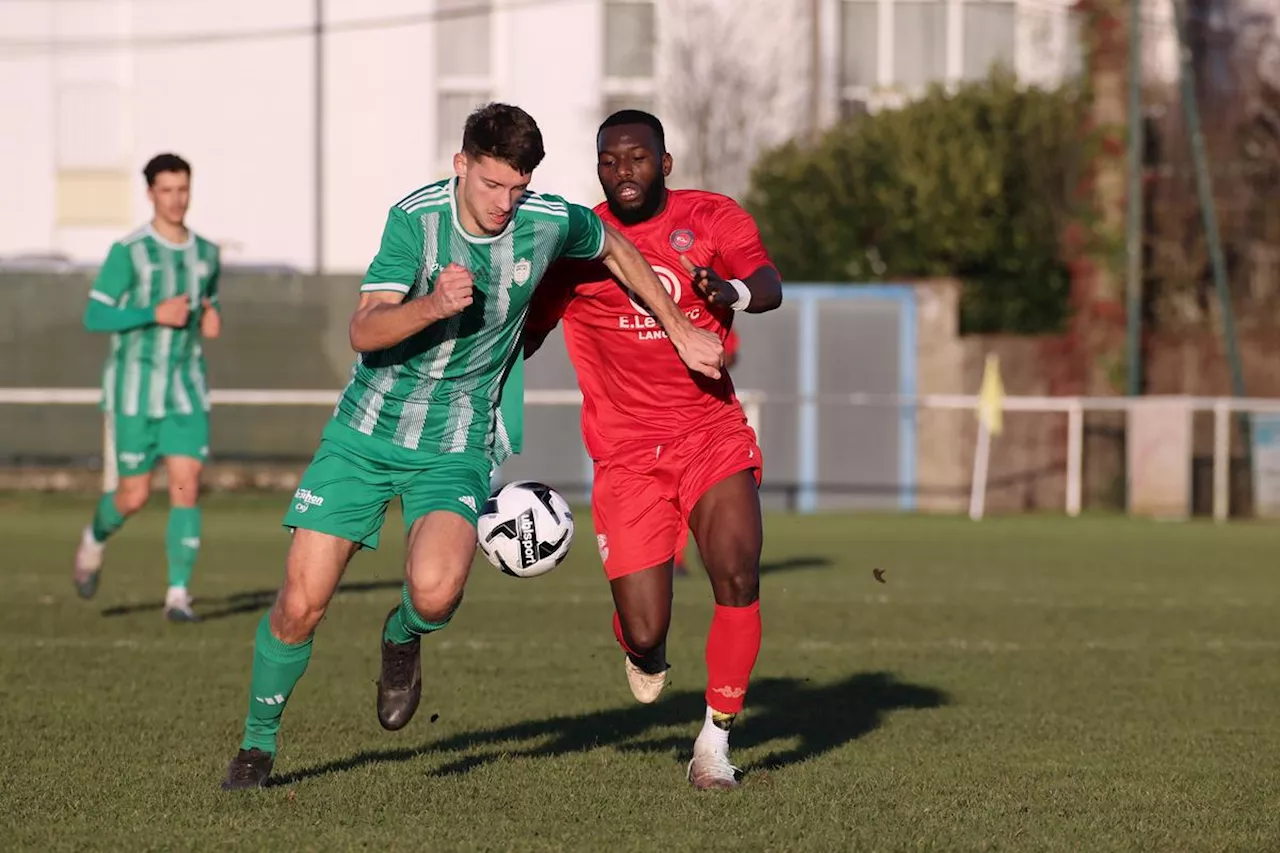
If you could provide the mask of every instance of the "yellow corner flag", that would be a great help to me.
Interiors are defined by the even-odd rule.
[[[999,358],[996,353],[989,353],[986,357],[977,410],[978,421],[986,426],[990,434],[997,435],[1002,431],[1002,418],[1005,393],[1000,375]]]

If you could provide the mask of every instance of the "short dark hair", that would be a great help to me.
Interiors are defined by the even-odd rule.
[[[487,157],[500,160],[524,175],[531,174],[545,156],[542,135],[534,119],[519,107],[501,103],[488,103],[479,107],[470,114],[466,122],[463,135],[462,150],[470,158]]]
[[[162,153],[152,158],[146,165],[143,171],[148,187],[153,187],[158,175],[163,172],[174,172],[190,174],[191,170],[190,164],[180,156],[170,153]]]
[[[638,109],[624,109],[615,112],[607,118],[599,127],[597,136],[608,128],[629,125],[644,125],[652,130],[658,148],[657,153],[661,154],[666,153],[665,144],[665,133],[661,121],[653,114]]]

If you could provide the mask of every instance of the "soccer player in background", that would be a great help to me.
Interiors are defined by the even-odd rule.
[[[728,753],[729,730],[741,709],[761,641],[758,587],[762,526],[758,487],[762,464],[760,450],[727,373],[715,379],[693,374],[673,356],[648,305],[600,264],[563,264],[554,269],[535,299],[526,331],[526,353],[531,355],[560,320],[583,397],[582,431],[594,468],[592,509],[599,549],[615,602],[614,627],[630,688],[638,702],[655,702],[666,681],[665,643],[671,616],[673,560],[684,526],[691,527],[714,591],[715,609],[706,646],[706,714],[688,769],[688,779],[698,789],[737,787],[738,781]],[[598,132],[598,175],[607,200],[595,210],[636,244],[684,313],[697,326],[726,339],[736,311],[765,312],[782,302],[782,282],[763,246],[753,219],[730,198],[709,192],[665,189],[672,166],[660,120],[645,112],[625,110],[608,117]]]
[[[84,529],[75,559],[73,581],[82,598],[92,598],[98,588],[106,540],[148,502],[156,458],[164,457],[169,487],[170,509],[166,537],[168,585],[163,614],[173,622],[196,622],[189,586],[201,541],[201,514],[198,504],[201,471],[209,451],[209,392],[201,340],[217,338],[222,327],[218,302],[219,252],[217,246],[190,230],[184,222],[190,199],[191,167],[175,154],[160,154],[147,163],[143,171],[154,210],[152,221],[112,245],[89,294],[83,325],[90,331],[112,335],[104,372],[103,397],[110,451],[103,465],[114,465],[119,477],[116,491],[102,495],[90,525]]]
[[[283,521],[294,533],[286,560],[284,583],[274,605],[258,624],[244,737],[222,785],[227,790],[262,786],[272,770],[282,712],[311,655],[312,637],[351,558],[359,548],[376,548],[388,503],[399,495],[408,532],[406,583],[383,625],[376,714],[383,728],[396,731],[409,723],[421,699],[421,637],[446,627],[458,606],[476,549],[476,513],[489,496],[491,471],[505,458],[521,449],[523,392],[521,342],[530,299],[548,266],[558,258],[598,259],[651,303],[677,359],[714,382],[720,375],[721,340],[698,328],[678,309],[639,252],[591,210],[527,189],[545,151],[535,120],[518,107],[490,103],[468,117],[453,177],[413,191],[390,209],[378,251],[365,276],[349,330],[351,346],[359,354],[354,371]]]
[[[689,530],[688,526],[682,526],[677,541],[674,559],[674,575],[679,576],[688,576],[689,572],[685,555],[687,550],[689,537]],[[732,369],[736,361],[738,348],[740,343],[737,331],[730,328],[724,342],[724,354],[723,359],[725,370]]]

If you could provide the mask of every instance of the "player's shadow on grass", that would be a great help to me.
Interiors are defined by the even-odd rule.
[[[240,592],[217,598],[200,597],[196,599],[196,612],[206,621],[266,610],[273,604],[278,590],[274,588]],[[403,580],[384,580],[361,582],[344,582],[338,587],[337,594],[366,592],[402,588]],[[102,611],[104,617],[126,616],[139,613],[159,611],[165,606],[163,601],[142,602],[142,603],[113,606]]]
[[[368,752],[275,778],[273,785],[284,785],[377,762],[406,761],[440,752],[464,754],[429,773],[441,777],[464,774],[487,764],[517,758],[552,757],[606,747],[625,752],[669,754],[681,762],[687,761],[694,734],[703,717],[706,702],[701,691],[667,692],[656,705],[634,705],[587,714],[557,716],[496,729],[466,732],[417,747]],[[951,703],[948,695],[938,688],[902,682],[889,672],[860,673],[833,684],[811,684],[808,679],[767,678],[752,682],[747,711],[734,733],[734,748],[744,750],[776,744],[774,749],[746,766],[746,772],[775,769],[826,754],[867,734],[882,725],[887,714],[902,710],[937,708]]]
[[[813,684],[807,679],[767,678],[752,682],[748,709],[734,735],[735,748],[746,750],[778,742],[780,748],[753,762],[747,770],[775,769],[828,753],[880,727],[886,714],[898,710],[940,707],[949,703],[949,696],[936,688],[899,682],[891,673],[861,673],[832,684]],[[633,706],[591,714],[555,717],[496,730],[460,734],[434,745],[435,750],[482,752],[439,767],[431,775],[446,776],[464,773],[484,764],[513,757],[550,757],[607,746],[624,752],[671,753],[686,761],[692,735],[705,712],[705,698],[701,692],[681,691],[666,695],[654,706]],[[678,733],[662,731],[673,727],[681,729]],[[522,748],[518,745],[531,741],[538,743]]]

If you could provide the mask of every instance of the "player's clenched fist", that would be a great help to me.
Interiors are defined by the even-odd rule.
[[[435,305],[439,314],[443,318],[451,317],[464,311],[473,301],[473,279],[470,272],[458,264],[451,263],[443,269],[437,277],[432,291],[429,297]]]
[[[709,331],[690,326],[683,332],[670,336],[675,347],[683,362],[693,371],[714,379],[720,379],[720,369],[723,364],[723,344],[717,335]]]
[[[189,298],[185,296],[175,296],[162,301],[155,307],[155,322],[160,325],[176,328],[184,328],[188,322],[191,308]]]

